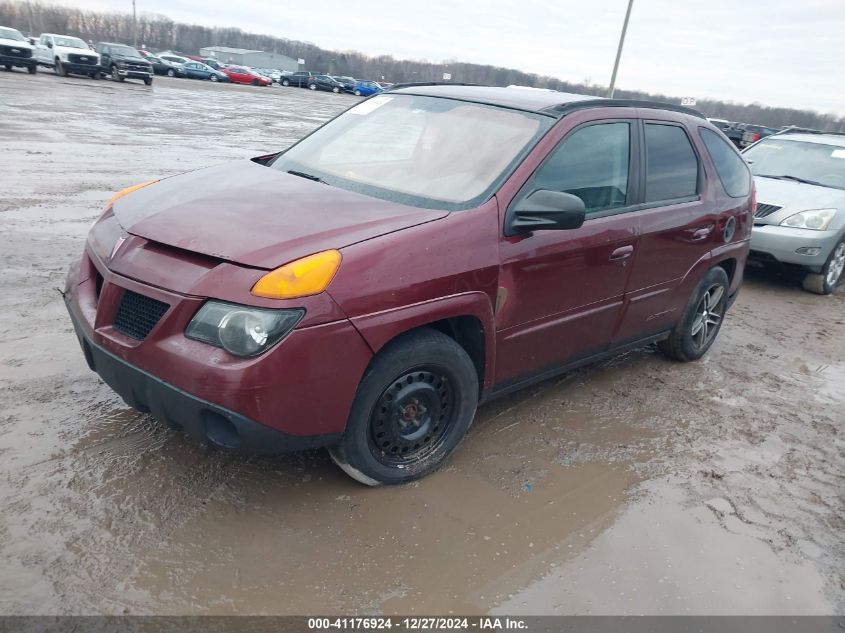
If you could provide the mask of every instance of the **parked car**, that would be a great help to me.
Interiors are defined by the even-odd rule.
[[[725,119],[713,118],[708,117],[707,120],[717,128],[722,131],[726,129],[731,126],[731,123]]]
[[[488,87],[432,86],[400,89],[354,106],[283,152],[230,163],[131,187],[115,195],[91,229],[82,257],[70,269],[63,294],[89,366],[132,406],[211,444],[249,451],[273,452],[329,445],[332,458],[352,477],[369,485],[401,483],[421,477],[441,465],[466,434],[479,403],[578,366],[656,341],[667,355],[681,361],[696,361],[711,347],[742,281],[752,220],[753,197],[750,170],[734,148],[699,114],[680,106]]]
[[[0,26],[0,63],[7,71],[11,71],[13,67],[17,67],[26,68],[31,75],[37,73],[37,61],[34,56],[34,47],[20,32],[13,28]]]
[[[384,91],[376,81],[357,80],[353,87],[353,93],[357,96],[369,96]]]
[[[736,148],[741,149],[742,147],[742,141],[744,130],[742,127],[744,124],[736,122],[732,122],[723,132],[726,136]]]
[[[151,62],[143,57],[137,50],[130,46],[116,43],[103,42],[96,44],[95,49],[100,57],[99,69],[101,74],[110,76],[113,81],[123,82],[126,78],[143,80],[146,85],[152,85],[154,73]]]
[[[312,77],[316,75],[316,73],[309,71],[296,71],[287,76],[283,76],[281,80],[281,85],[288,86],[307,87],[309,84]]]
[[[170,52],[163,52],[156,55],[161,60],[180,66],[192,60],[180,55]]]
[[[183,77],[197,79],[207,79],[213,82],[221,81],[226,82],[230,81],[229,75],[225,72],[217,70],[200,62],[190,61],[181,66],[178,70],[179,77]]]
[[[155,75],[163,75],[176,76],[178,67],[170,62],[166,62],[157,57],[149,54],[146,58],[152,66],[153,71]]]
[[[247,67],[241,66],[227,66],[223,71],[233,83],[247,84],[255,86],[268,86],[272,83],[270,79],[258,73]]]
[[[755,177],[758,201],[751,241],[751,261],[765,265],[775,264],[797,270],[802,277],[805,290],[820,294],[831,294],[842,280],[845,263],[845,136],[833,134],[784,132],[761,140],[743,152]]]
[[[227,65],[221,63],[217,60],[213,58],[202,58],[201,62],[212,68],[216,70],[222,71]]]
[[[69,73],[87,75],[94,79],[99,79],[99,55],[94,51],[80,38],[70,36],[45,33],[40,36],[35,48],[35,55],[39,65],[53,68],[56,74],[66,77]]]
[[[758,125],[750,124],[742,124],[741,127],[743,131],[742,138],[740,143],[743,148],[755,143],[761,139],[780,131],[776,129]]]
[[[331,76],[331,78],[343,85],[343,91],[353,93],[356,80],[354,78],[346,76]]]
[[[330,91],[336,93],[344,92],[344,84],[327,75],[314,75],[309,79],[308,88],[311,90],[317,90]]]

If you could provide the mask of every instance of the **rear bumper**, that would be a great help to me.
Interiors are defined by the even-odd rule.
[[[771,258],[781,263],[805,266],[818,272],[825,264],[832,250],[841,237],[841,231],[818,231],[771,225],[759,225],[753,227],[751,242],[751,259],[762,261]],[[817,249],[817,253],[808,255],[800,253],[798,249]]]
[[[158,421],[183,432],[198,441],[229,449],[237,449],[252,453],[276,454],[325,446],[335,443],[341,434],[310,436],[293,436],[258,423],[242,415],[192,395],[128,363],[98,346],[88,337],[80,326],[69,303],[66,298],[66,305],[89,368],[94,371],[130,406],[141,412],[152,414]]]

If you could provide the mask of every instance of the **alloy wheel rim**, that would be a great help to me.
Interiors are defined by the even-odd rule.
[[[715,284],[706,291],[697,305],[690,332],[694,343],[701,349],[709,345],[715,336],[718,330],[724,315],[725,287],[720,284]]]
[[[829,266],[826,278],[827,283],[831,287],[835,286],[845,270],[845,241],[836,247]]]
[[[373,456],[382,464],[393,467],[409,467],[423,460],[442,446],[456,416],[457,409],[454,384],[440,368],[428,366],[407,372],[396,379],[385,389],[377,401],[370,418],[368,445]]]

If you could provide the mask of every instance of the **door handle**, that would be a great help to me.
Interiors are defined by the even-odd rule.
[[[706,239],[713,231],[716,225],[710,225],[705,227],[699,228],[691,231],[691,241],[700,241]]]
[[[631,244],[626,246],[623,246],[616,249],[611,253],[610,258],[611,261],[622,260],[630,257],[634,250],[634,248]]]

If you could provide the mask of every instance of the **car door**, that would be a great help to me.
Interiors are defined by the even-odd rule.
[[[96,49],[100,56],[100,66],[107,72],[110,68],[111,64],[111,60],[110,47],[103,45],[98,45]]]
[[[52,43],[52,39],[46,35],[42,35],[37,46],[37,51],[38,61],[47,64],[47,63],[52,64],[53,59],[51,47]]]
[[[678,304],[675,292],[693,266],[711,251],[719,234],[717,230],[718,214],[701,199],[704,176],[701,158],[684,122],[686,115],[664,112],[658,113],[644,112],[645,118],[640,122],[643,202],[637,214],[640,235],[637,256],[633,259],[624,318],[615,339],[618,344],[669,328],[678,318],[684,306]]]
[[[504,236],[500,242],[500,280],[496,314],[497,341],[496,378],[497,387],[517,385],[534,376],[553,372],[563,364],[607,350],[620,317],[637,240],[636,225],[630,213],[638,199],[639,141],[635,120],[624,116],[623,108],[601,114],[595,110],[572,114],[563,121],[554,146],[510,202],[499,200],[509,207],[537,189],[563,191],[578,196],[584,201],[587,213],[583,227],[571,230],[536,231],[528,235]],[[529,168],[530,156],[522,167]]]

